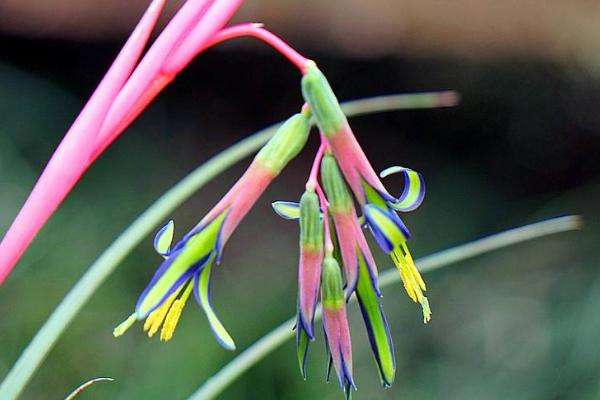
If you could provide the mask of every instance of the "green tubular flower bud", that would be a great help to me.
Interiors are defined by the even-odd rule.
[[[340,266],[333,256],[327,256],[323,262],[322,273],[322,305],[325,310],[334,311],[343,308],[345,304],[345,298],[343,288],[343,281]]]
[[[302,79],[302,91],[304,99],[310,106],[319,127],[324,134],[329,137],[340,131],[347,118],[342,110],[338,101],[326,78],[314,63],[308,67]]]
[[[309,113],[298,113],[291,117],[279,128],[275,134],[260,151],[255,158],[276,175],[280,173],[291,160],[296,157],[306,144],[310,128],[310,118]]]
[[[300,203],[300,224],[301,244],[304,250],[322,251],[324,242],[323,223],[320,210],[319,199],[314,191],[306,191],[301,198]]]
[[[321,176],[323,184],[330,206],[332,213],[347,212],[352,208],[352,200],[345,181],[335,159],[332,155],[324,155],[321,165]]]

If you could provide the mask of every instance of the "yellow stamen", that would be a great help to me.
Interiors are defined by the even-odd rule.
[[[151,313],[147,318],[144,324],[144,331],[147,331],[148,337],[152,337],[158,330],[162,324],[171,306],[175,300],[178,294],[178,290],[171,294],[168,298],[162,305]]]
[[[189,283],[180,298],[175,301],[172,306],[169,310],[162,328],[160,338],[161,341],[168,341],[172,339],[175,329],[177,325],[183,309],[192,291],[193,287],[193,282],[189,282]]]
[[[405,243],[400,246],[395,248],[390,254],[399,271],[402,282],[403,281],[404,287],[408,295],[413,301],[421,304],[423,313],[424,323],[430,322],[431,317],[431,312],[428,300],[423,293],[426,289],[425,283],[415,265],[412,257]]]
[[[405,255],[405,257],[410,268],[411,272],[415,279],[416,280],[423,291],[426,291],[426,285],[421,275],[418,270],[417,270],[413,259],[410,253],[406,244],[407,243],[403,243],[402,246],[403,251]]]
[[[137,318],[135,313],[133,313],[124,321],[116,327],[115,327],[113,331],[113,335],[114,337],[118,337],[122,335],[136,322]]]

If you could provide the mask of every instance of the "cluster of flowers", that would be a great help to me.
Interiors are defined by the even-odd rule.
[[[259,24],[248,23],[224,27],[244,0],[187,0],[144,54],[144,48],[167,0],[152,0],[141,20],[55,152],[18,215],[0,243],[0,284],[4,281],[33,239],[87,169],[147,106],[196,56],[215,44],[238,37],[252,36],[272,46],[302,72],[302,91],[305,103],[300,112],[287,120],[257,155],[242,177],[200,222],[173,246],[174,226],[172,220],[157,233],[153,245],[164,260],[139,298],[134,313],[114,330],[114,336],[120,336],[137,321],[145,320],[144,329],[151,337],[159,331],[163,342],[171,339],[185,305],[192,293],[206,315],[217,340],[226,349],[235,350],[235,343],[216,315],[210,302],[210,276],[213,267],[220,264],[224,246],[236,228],[270,183],[304,147],[314,124],[320,131],[321,144],[300,202],[274,202],[273,206],[278,215],[300,222],[300,246],[297,339],[300,368],[304,376],[309,343],[315,339],[314,321],[319,297],[322,305],[324,331],[332,365],[347,396],[353,387],[351,342],[345,306],[352,293],[357,296],[383,385],[391,386],[395,375],[395,359],[392,340],[382,306],[376,266],[362,229],[367,226],[384,252],[389,254],[397,267],[408,295],[422,306],[424,321],[429,321],[431,314],[425,292],[425,284],[415,266],[407,246],[410,234],[397,213],[414,210],[423,200],[425,188],[421,175],[407,168],[391,167],[381,173],[381,177],[400,172],[404,178],[404,187],[399,198],[388,193],[360,147],[328,82],[317,66]],[[356,204],[363,215],[358,218]]]
[[[210,303],[210,276],[213,266],[219,265],[224,246],[238,225],[270,183],[304,147],[314,121],[319,129],[321,144],[299,203],[279,201],[272,204],[275,210],[283,218],[300,221],[300,237],[298,313],[296,332],[299,363],[303,376],[309,343],[315,339],[314,321],[319,295],[322,304],[323,326],[331,364],[335,368],[340,384],[348,397],[353,387],[351,339],[346,313],[347,301],[353,293],[358,299],[383,386],[388,387],[393,383],[396,369],[393,343],[381,302],[377,268],[362,227],[367,226],[383,251],[389,254],[398,269],[408,296],[422,306],[424,321],[430,321],[431,313],[425,294],[426,286],[413,261],[407,245],[411,235],[397,213],[414,210],[423,201],[425,190],[424,181],[419,173],[403,167],[391,167],[381,173],[382,178],[395,172],[404,175],[404,186],[400,197],[390,195],[371,166],[355,137],[326,78],[312,61],[307,61],[302,80],[302,92],[306,103],[300,112],[288,119],[256,156],[242,177],[205,217],[175,245],[171,246],[174,228],[171,221],[157,233],[154,243],[155,248],[165,259],[138,300],[133,314],[114,330],[115,337],[123,334],[135,321],[145,320],[144,328],[151,337],[161,328],[161,341],[171,339],[184,305],[192,293],[205,313],[218,342],[228,349],[235,349],[234,342],[217,317]],[[362,216],[357,215],[356,204],[361,208]]]

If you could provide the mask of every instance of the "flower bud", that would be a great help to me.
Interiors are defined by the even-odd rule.
[[[275,175],[279,174],[290,161],[295,158],[305,145],[307,141],[310,128],[310,121],[308,113],[298,113],[291,117],[279,128],[275,134],[260,151],[256,156],[256,160],[260,161],[262,165],[272,171]]]
[[[301,247],[306,250],[317,251],[321,251],[323,248],[323,224],[318,197],[314,191],[306,191],[301,198],[300,203],[300,223]]]
[[[341,270],[335,258],[331,256],[327,256],[324,261],[323,265],[321,291],[321,297],[323,309],[323,325],[332,364],[334,365],[338,378],[339,383],[346,393],[348,399],[350,395],[350,388],[355,387],[352,375],[352,348],[349,328],[346,311]]]
[[[321,174],[322,180],[332,213],[349,212],[352,207],[352,200],[345,181],[335,159],[332,155],[324,155],[321,165]]]
[[[328,137],[338,132],[342,127],[346,119],[337,99],[326,78],[316,65],[312,63],[307,69],[302,79],[302,91],[305,101],[309,104],[321,131]]]
[[[331,256],[327,256],[323,262],[322,273],[322,282],[321,286],[322,292],[322,304],[324,309],[330,311],[338,310],[344,308],[345,304],[345,298],[343,288],[343,280],[340,268],[338,262]]]

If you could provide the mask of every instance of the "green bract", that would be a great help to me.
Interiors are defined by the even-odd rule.
[[[321,174],[322,180],[328,199],[330,205],[330,209],[333,213],[342,212],[346,212],[350,210],[352,206],[352,199],[348,190],[344,179],[335,159],[332,155],[324,155],[321,165]]]
[[[346,120],[345,116],[336,97],[323,73],[319,69],[313,62],[307,69],[305,74],[302,79],[302,91],[305,101],[309,104],[317,122],[319,128],[328,137],[338,132]]]
[[[315,251],[322,250],[323,246],[323,222],[320,210],[319,201],[318,197],[314,191],[309,191],[307,190],[300,199],[300,222],[301,246],[305,249]]]
[[[322,304],[324,309],[333,311],[341,309],[345,303],[345,298],[343,288],[343,281],[341,271],[338,263],[333,256],[327,256],[323,262],[322,273]]]
[[[276,175],[280,173],[283,169],[302,149],[305,145],[307,141],[310,128],[310,116],[306,113],[298,113],[291,117],[278,129],[276,133],[260,151],[255,158]]]

